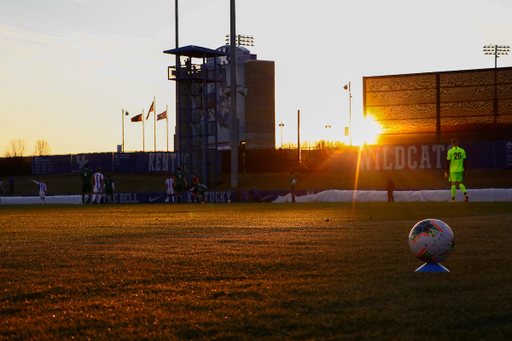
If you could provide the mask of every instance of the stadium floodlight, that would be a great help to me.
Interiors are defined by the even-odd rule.
[[[331,127],[331,125],[326,125],[325,127],[327,130],[327,146],[329,146],[329,130]]]
[[[484,46],[483,47],[483,51],[485,55],[494,55],[495,57],[495,68],[497,68],[497,58],[499,58],[499,56],[508,55],[510,51],[510,46],[506,45],[486,45]]]
[[[236,35],[235,42],[237,46],[254,46],[254,40],[253,36],[243,35]],[[230,45],[230,34],[226,35],[226,45]]]
[[[283,147],[283,129],[284,125],[281,121],[281,123],[279,123],[279,126],[281,130],[281,150]]]

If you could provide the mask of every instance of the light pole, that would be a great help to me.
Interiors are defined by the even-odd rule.
[[[500,55],[507,55],[510,51],[510,46],[506,45],[487,45],[483,46],[483,51],[485,55],[494,55],[495,57],[495,68],[497,68],[497,57],[498,59]]]
[[[279,125],[281,132],[281,150],[283,147],[283,129],[284,125],[281,121],[281,123],[279,123]]]
[[[122,112],[122,151],[124,154],[125,150],[125,139],[124,126],[125,116],[128,116],[129,114],[129,112],[128,112],[123,109]]]
[[[238,188],[238,128],[237,103],[237,95],[236,91],[237,77],[237,61],[236,32],[236,5],[235,0],[230,0],[230,94],[231,92],[229,126],[230,134],[231,160],[231,188]]]
[[[344,87],[344,89],[349,91],[349,130],[350,146],[352,146],[352,137],[351,118],[351,97],[352,99],[351,90],[351,82],[349,82],[347,86],[347,83]]]
[[[327,147],[329,147],[329,130],[331,127],[330,125],[326,125],[325,127],[327,130]]]

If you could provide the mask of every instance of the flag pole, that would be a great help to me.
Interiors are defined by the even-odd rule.
[[[168,105],[166,105],[166,133],[167,139],[166,137],[167,143],[167,152],[169,152],[169,146],[168,131],[169,133],[168,128]]]
[[[125,144],[124,133],[124,116],[125,112],[123,108],[122,110],[122,150],[123,154],[125,150],[124,146]]]
[[[144,120],[145,122],[144,115],[144,109],[142,109],[142,117],[141,115],[143,126],[142,124],[143,128],[143,152],[145,152],[145,131],[144,126],[145,128]]]
[[[156,111],[156,96],[154,96],[153,115],[154,113],[154,147],[156,153]]]

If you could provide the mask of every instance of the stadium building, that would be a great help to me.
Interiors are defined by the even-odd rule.
[[[176,96],[177,100],[176,113],[176,125],[174,139],[175,151],[179,152],[179,164],[187,174],[196,174],[204,178],[205,182],[214,183],[221,164],[217,150],[229,149],[229,115],[232,96],[237,96],[238,130],[238,138],[237,145],[249,150],[275,148],[275,63],[271,61],[261,61],[245,47],[237,47],[237,89],[235,94],[230,94],[230,46],[223,46],[215,50],[194,46],[187,46],[165,51],[164,53],[176,55],[176,65],[169,67],[169,80],[176,81]]]

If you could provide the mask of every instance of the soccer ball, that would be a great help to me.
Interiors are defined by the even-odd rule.
[[[418,259],[428,263],[436,263],[445,260],[452,252],[454,245],[454,236],[450,227],[442,221],[437,219],[425,219],[415,224],[409,234],[409,244],[411,251],[415,254]]]

